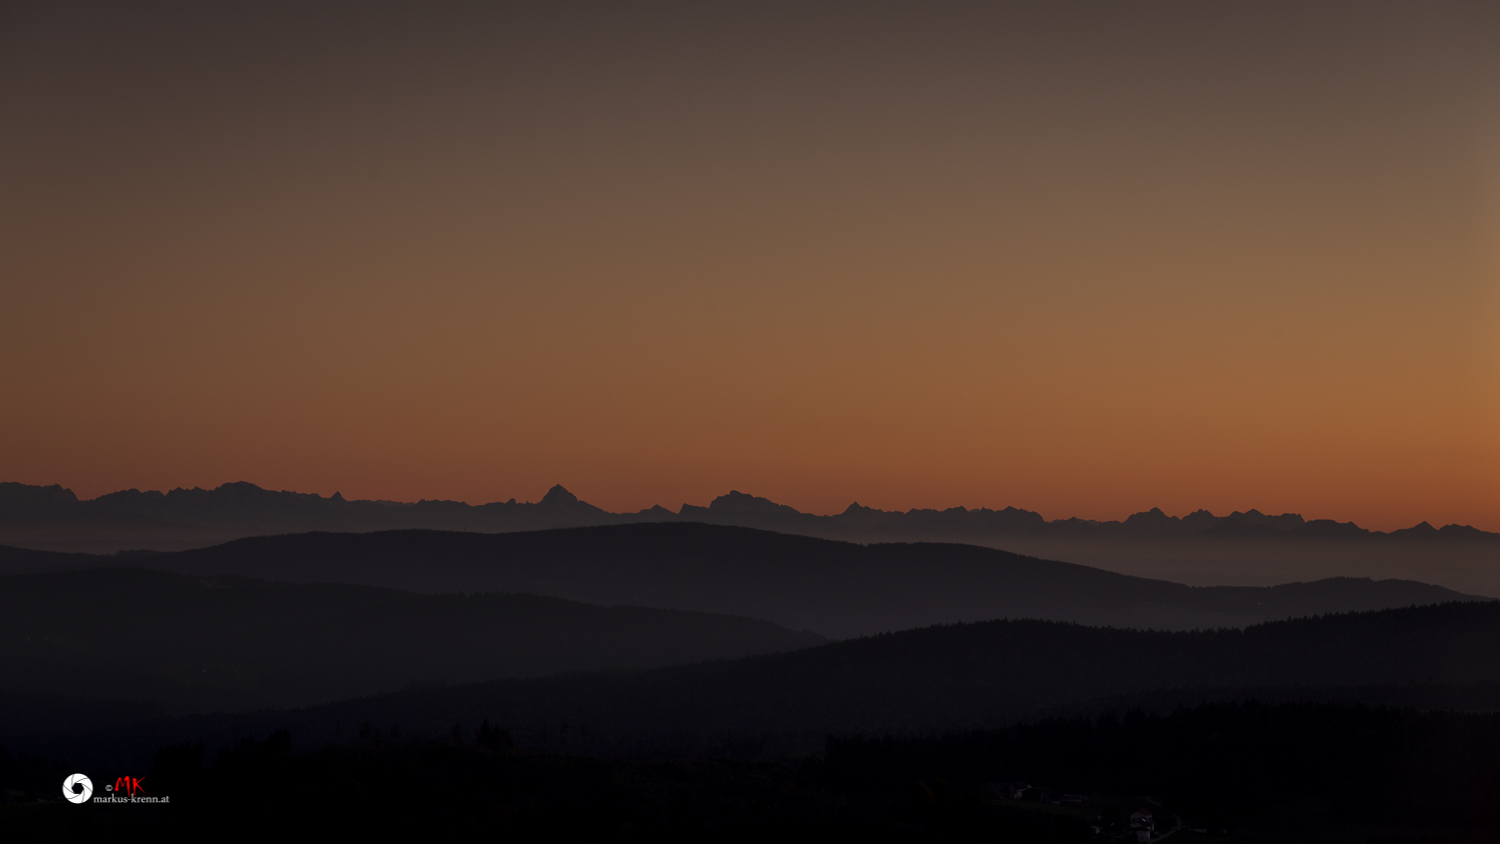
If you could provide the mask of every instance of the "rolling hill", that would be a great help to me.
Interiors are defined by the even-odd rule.
[[[838,514],[817,515],[734,490],[703,506],[683,504],[675,511],[659,505],[636,512],[609,513],[556,485],[536,502],[502,501],[476,505],[446,500],[400,502],[267,490],[246,482],[227,483],[213,489],[123,490],[84,501],[64,487],[0,482],[0,544],[50,550],[104,553],[143,548],[164,551],[206,547],[249,536],[325,531],[358,532],[417,529],[487,533],[646,523],[687,522],[743,527],[862,543],[897,542],[969,543],[1146,577],[1198,585],[1268,585],[1343,576],[1410,579],[1500,598],[1500,535],[1457,523],[1434,527],[1426,523],[1388,532],[1291,513],[1273,515],[1251,510],[1216,516],[1203,509],[1178,518],[1153,509],[1118,520],[1043,517],[1040,513],[1014,507],[881,510],[854,503]]]
[[[1471,596],[1412,581],[1341,578],[1268,587],[1193,587],[968,545],[929,543],[863,545],[742,528],[691,523],[652,523],[497,534],[414,531],[367,533],[318,533],[247,538],[218,546],[159,555],[91,556],[8,549],[0,551],[0,571],[15,573],[105,565],[142,567],[196,577],[236,576],[302,583],[344,583],[420,592],[519,592],[605,605],[620,604],[764,618],[785,627],[841,638],[964,621],[1029,618],[1133,628],[1180,629],[1234,627],[1311,614],[1357,611],[1467,599]]]
[[[1003,621],[939,626],[827,644],[788,652],[634,672],[584,673],[407,690],[291,711],[199,716],[108,727],[86,717],[47,736],[33,729],[19,736],[12,720],[0,744],[57,758],[104,757],[146,759],[159,747],[190,740],[218,746],[288,728],[300,747],[314,748],[374,729],[410,737],[440,737],[487,722],[504,726],[525,746],[589,754],[714,755],[816,750],[829,734],[918,734],[944,730],[997,727],[1044,714],[1088,709],[1091,702],[1112,700],[1115,711],[1133,699],[1174,698],[1179,705],[1250,698],[1406,705],[1447,696],[1486,710],[1500,706],[1500,602],[1470,602],[1272,622],[1241,630],[1173,632],[1108,629],[1045,621]]]
[[[107,569],[0,577],[0,708],[17,718],[29,700],[114,701],[161,712],[225,711],[298,706],[396,690],[418,683],[458,683],[586,670],[629,670],[766,653],[818,644],[825,640],[815,634],[794,632],[761,620],[661,609],[595,606],[535,595],[489,594],[420,595],[365,586],[275,583],[231,577],[193,577],[134,569]]]
[[[835,643],[793,652],[615,676],[586,674],[527,681],[507,681],[443,690],[417,690],[373,700],[333,704],[319,709],[316,718],[403,724],[410,727],[481,720],[524,726],[545,722],[585,724],[599,736],[755,734],[920,731],[1003,724],[1047,709],[1116,695],[1165,689],[1295,688],[1307,700],[1353,688],[1419,684],[1500,684],[1500,601],[1333,615],[1268,623],[1241,630],[1174,632],[1121,630],[1042,621],[1004,621],[938,626]]]

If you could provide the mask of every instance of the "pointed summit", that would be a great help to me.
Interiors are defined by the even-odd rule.
[[[538,504],[552,506],[573,504],[577,503],[579,499],[560,484],[551,488],[541,500]]]

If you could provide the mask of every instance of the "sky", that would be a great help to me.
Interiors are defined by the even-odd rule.
[[[1500,10],[1486,3],[1257,2],[1216,3],[269,3],[5,3],[0,17],[0,480],[65,485],[81,495],[250,481],[269,488],[382,499],[536,500],[555,482],[612,511],[697,503],[736,488],[804,509],[1019,506],[1053,517],[1119,518],[1142,509],[1293,512],[1381,529],[1456,522],[1500,531]]]

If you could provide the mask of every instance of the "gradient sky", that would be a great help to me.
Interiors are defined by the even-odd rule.
[[[1494,3],[1256,3],[439,4],[5,3],[0,15],[0,480],[68,485],[81,495],[249,480],[266,487],[374,498],[537,499],[554,482],[609,510],[706,501],[734,487],[808,510],[1017,505],[1055,517],[1117,518],[1144,508],[1291,511],[1389,530],[1424,520],[1500,529],[1500,13]]]

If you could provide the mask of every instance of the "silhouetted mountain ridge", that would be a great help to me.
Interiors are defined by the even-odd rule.
[[[636,513],[611,513],[580,500],[561,485],[554,486],[536,503],[509,501],[477,505],[445,500],[423,500],[413,503],[346,499],[337,492],[330,496],[263,489],[248,482],[227,483],[212,490],[175,488],[169,492],[126,490],[83,501],[59,485],[44,487],[0,482],[0,529],[11,543],[17,526],[51,526],[59,530],[106,526],[195,536],[194,532],[244,535],[322,530],[365,531],[412,528],[493,532],[660,521],[698,521],[857,541],[936,539],[949,541],[968,537],[1043,536],[1066,537],[1277,538],[1310,540],[1500,542],[1500,535],[1458,524],[1436,529],[1425,521],[1411,528],[1384,533],[1325,519],[1305,520],[1300,514],[1265,515],[1254,509],[1219,517],[1201,509],[1184,517],[1169,516],[1157,507],[1116,522],[1071,518],[1048,521],[1035,512],[1015,508],[884,511],[853,504],[835,515],[815,515],[735,490],[716,498],[707,507],[684,504],[675,513],[659,505]]]

